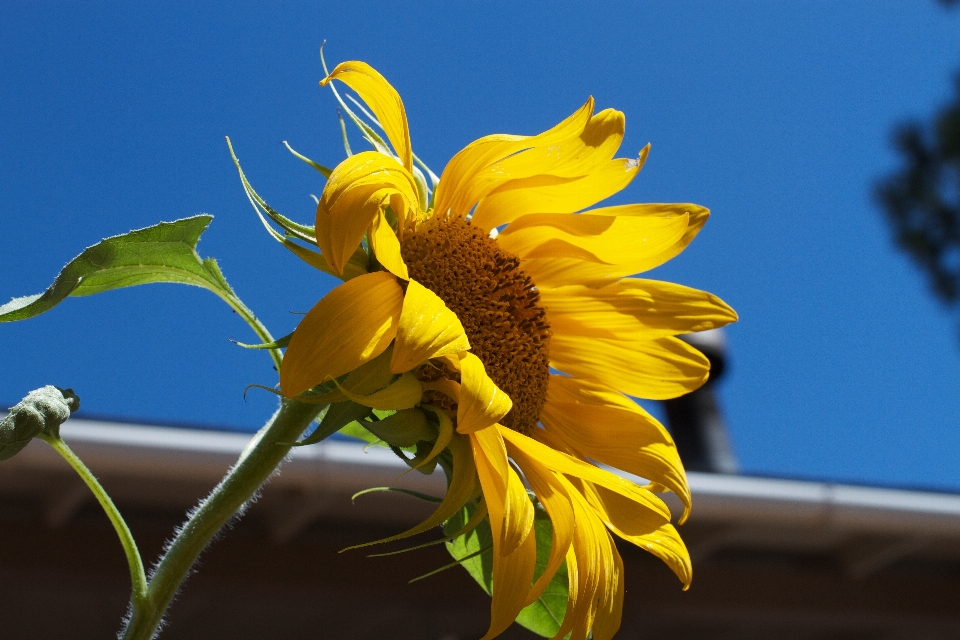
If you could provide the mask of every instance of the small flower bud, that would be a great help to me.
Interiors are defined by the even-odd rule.
[[[71,412],[79,409],[79,399],[70,388],[65,390],[49,385],[42,388],[32,391],[19,403],[11,408],[9,415],[0,422],[0,461],[10,458],[20,451],[35,437],[42,432],[58,437],[60,425],[68,419]]]

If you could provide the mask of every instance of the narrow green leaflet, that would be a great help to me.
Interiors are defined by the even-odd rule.
[[[568,591],[568,575],[565,561],[540,598],[522,610],[515,622],[545,638],[554,636],[560,628],[567,605]],[[491,594],[493,564],[492,539],[489,520],[485,519],[476,529],[446,544],[448,551],[455,560],[467,558],[460,563],[474,579],[487,593]],[[534,581],[542,574],[548,561],[552,538],[552,523],[543,508],[537,503],[534,524],[537,546],[537,557]],[[449,535],[461,529],[477,507],[472,502],[444,525],[444,534]],[[483,548],[488,551],[474,555]]]
[[[214,293],[241,315],[265,343],[273,343],[272,336],[243,303],[227,283],[215,260],[200,258],[196,251],[198,240],[213,218],[208,215],[198,215],[137,230],[108,238],[86,249],[63,268],[49,288],[43,293],[13,299],[0,307],[0,322],[24,320],[48,311],[69,296],[79,297],[137,285],[159,282],[179,283],[202,287]],[[280,350],[272,349],[272,354],[277,365],[280,361]]]

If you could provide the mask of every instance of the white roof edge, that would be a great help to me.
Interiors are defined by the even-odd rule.
[[[693,499],[693,521],[703,523],[715,522],[786,527],[812,527],[848,533],[960,538],[960,494],[849,485],[836,483],[689,472],[688,479]],[[63,437],[97,474],[123,474],[173,478],[185,476],[219,478],[249,442],[252,434],[201,429],[142,425],[94,420],[72,419],[61,428]],[[316,491],[391,484],[408,468],[387,449],[329,439],[316,445],[295,449],[274,484],[301,486]],[[35,442],[17,456],[2,464],[36,468],[47,467],[60,462],[49,448]],[[428,492],[442,492],[446,486],[441,473],[428,476],[413,472],[404,474],[402,486]],[[672,494],[666,498],[674,512],[678,512],[679,503]]]

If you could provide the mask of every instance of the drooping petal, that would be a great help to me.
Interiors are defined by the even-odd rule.
[[[415,218],[419,212],[419,200],[413,176],[395,158],[373,151],[367,151],[350,156],[335,168],[328,179],[317,208],[316,219],[317,244],[332,269],[339,274],[343,273],[344,267],[359,245],[364,235],[377,218],[390,206],[398,216],[401,229],[405,220]],[[384,256],[388,263],[394,258],[392,253]]]
[[[530,214],[517,219],[499,234],[498,241],[503,248],[524,260],[540,258],[578,258],[582,260],[613,265],[631,264],[631,270],[643,271],[661,265],[660,256],[683,238],[688,225],[688,217],[684,214],[672,218],[620,216],[555,214]]]
[[[607,539],[604,548],[608,550],[610,562],[605,566],[604,587],[600,600],[599,598],[593,626],[593,640],[612,640],[621,625],[624,594],[624,572],[622,559],[609,533],[606,534]]]
[[[552,540],[550,554],[543,572],[537,580],[527,598],[528,605],[541,596],[562,564],[572,543],[575,524],[575,517],[572,505],[562,485],[552,471],[524,453],[521,448],[510,446],[508,450],[523,472],[532,489],[548,514],[552,525]]]
[[[605,532],[603,525],[575,486],[568,479],[558,475],[558,480],[564,488],[571,501],[575,516],[575,529],[572,547],[573,557],[568,553],[568,571],[571,564],[575,564],[577,569],[569,574],[572,579],[576,575],[576,599],[568,599],[568,605],[560,632],[570,631],[570,640],[585,640],[593,624],[595,616],[598,590],[602,588],[602,579],[605,572],[603,547]],[[571,584],[570,592],[574,590]]]
[[[470,348],[469,342],[459,319],[436,294],[414,280],[409,280],[399,321],[397,336],[390,367],[394,373],[409,371],[428,359],[466,351]]]
[[[443,171],[435,196],[435,209],[441,216],[449,213],[459,216],[465,216],[477,202],[498,186],[512,179],[527,177],[532,174],[529,167],[517,166],[518,161],[514,161],[505,167],[499,163],[528,149],[561,145],[577,139],[590,121],[594,103],[591,97],[580,109],[554,127],[536,136],[524,136],[500,134],[483,137],[471,143],[452,158]]]
[[[307,313],[293,334],[280,371],[280,383],[283,396],[292,397],[316,385],[345,374],[384,352],[396,335],[403,301],[403,292],[394,275],[384,272],[375,272],[355,277],[334,288]]]
[[[355,91],[368,106],[377,118],[401,161],[408,171],[412,171],[412,150],[408,124],[403,103],[398,93],[380,73],[364,62],[356,61],[348,61],[338,64],[331,73],[319,83],[324,86],[333,79],[341,81]]]
[[[461,433],[468,433],[484,429],[497,423],[509,412],[513,405],[512,401],[508,395],[499,389],[486,373],[483,365],[478,357],[469,352],[464,354],[461,360],[461,382],[457,414],[457,430]]]
[[[669,337],[650,340],[618,340],[589,336],[570,336],[559,334],[552,337],[550,351],[551,366],[568,374],[614,388],[635,397],[658,400],[676,398],[698,388],[708,379],[710,364],[706,357],[698,351],[677,338]]]
[[[671,524],[658,522],[624,498],[604,488],[587,483],[582,483],[584,494],[605,523],[615,534],[660,558],[680,579],[686,589],[692,581],[692,567],[688,551],[676,530]]]
[[[534,515],[533,508],[522,482],[507,460],[505,447],[497,429],[485,429],[470,434],[478,476],[488,508],[493,541],[493,583],[490,627],[483,638],[490,639],[502,633],[514,620],[526,603],[533,579],[536,560],[536,541],[532,531]]]
[[[671,514],[663,501],[646,489],[638,486],[610,472],[578,459],[520,433],[507,429],[498,429],[499,434],[510,446],[520,449],[529,457],[533,457],[548,468],[562,474],[589,481],[615,492],[634,502],[637,506],[655,514],[664,522],[668,522]]]
[[[585,381],[559,376],[551,376],[546,402],[541,413],[541,419],[544,429],[584,457],[634,474],[661,485],[674,492],[684,504],[684,520],[690,508],[691,499],[685,472],[674,442],[662,425],[635,403],[615,392]],[[619,396],[619,400],[609,400],[610,395]]]
[[[618,339],[630,339],[636,337],[650,339],[717,328],[736,321],[737,315],[726,303],[710,293],[666,282],[640,279],[627,278],[599,287],[573,285],[554,287],[540,287],[540,299],[545,309],[553,332],[571,335],[593,335]]]

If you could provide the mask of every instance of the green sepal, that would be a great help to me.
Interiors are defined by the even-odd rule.
[[[385,442],[396,447],[407,447],[412,446],[423,440],[436,439],[437,435],[436,429],[432,429],[424,413],[419,409],[413,408],[398,411],[375,422],[365,421],[362,424],[366,429]]]
[[[267,204],[255,191],[245,175],[232,146],[231,142],[228,136],[226,139],[231,157],[238,171],[245,193],[260,216],[260,211],[257,206],[289,235],[314,245],[316,243],[314,227],[300,224],[282,215]]]
[[[312,167],[327,179],[331,175],[332,170],[304,156],[293,149],[285,139],[282,143],[294,156]]]
[[[370,414],[370,408],[355,403],[351,401],[332,403],[327,409],[315,430],[307,437],[297,442],[294,446],[303,446],[317,443],[342,429],[347,425],[361,420]]]
[[[559,630],[566,610],[568,595],[568,575],[565,561],[539,599],[519,612],[516,623],[544,637],[553,637]],[[445,544],[453,559],[462,559],[460,563],[470,575],[489,595],[492,591],[493,566],[492,535],[488,518],[472,531]],[[537,555],[534,582],[542,574],[548,561],[552,542],[552,523],[541,505],[537,501],[535,510],[534,533],[536,537]],[[444,524],[444,533],[448,535],[462,528],[478,505],[470,502],[463,510]],[[488,550],[478,554],[483,548]]]
[[[273,349],[286,348],[291,340],[293,333],[291,333],[272,342],[261,344],[249,344],[243,343],[233,340],[230,341],[236,345],[248,349]]]
[[[213,259],[202,260],[196,252],[196,244],[213,217],[208,215],[200,215],[171,222],[163,222],[157,225],[108,238],[88,248],[66,265],[44,293],[14,299],[0,307],[0,322],[16,321],[34,317],[54,307],[68,296],[79,297],[137,285],[158,282],[173,282],[203,287],[222,297],[239,302]]]
[[[358,492],[351,497],[351,501],[355,501],[356,498],[362,495],[377,492],[393,492],[402,493],[432,503],[441,503],[443,499],[416,491],[397,487],[384,487],[373,487]],[[380,554],[383,555],[391,555],[389,554]]]

